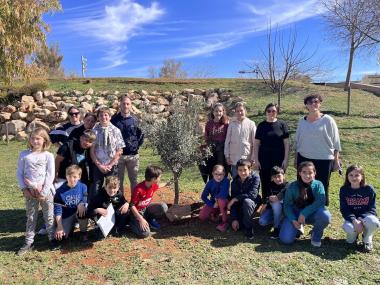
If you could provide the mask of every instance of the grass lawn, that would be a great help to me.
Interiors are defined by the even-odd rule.
[[[201,224],[196,220],[176,225],[166,225],[151,237],[145,240],[137,240],[131,232],[122,238],[111,237],[95,243],[92,248],[83,248],[74,239],[57,252],[50,252],[47,247],[46,237],[36,237],[36,250],[22,257],[15,256],[14,252],[22,245],[25,222],[24,202],[16,182],[15,174],[18,153],[25,148],[25,144],[13,142],[8,145],[0,142],[0,284],[56,284],[64,282],[70,284],[231,284],[380,284],[380,232],[375,237],[373,254],[359,253],[345,244],[345,236],[341,226],[343,221],[339,213],[338,194],[343,178],[334,173],[331,180],[330,198],[331,202],[329,209],[333,215],[332,223],[324,233],[328,238],[323,240],[321,249],[311,248],[309,235],[292,246],[285,246],[268,238],[269,228],[257,228],[254,241],[247,241],[242,233],[234,233],[230,230],[223,234],[216,231],[214,224]],[[349,163],[359,163],[364,166],[367,181],[380,190],[379,170],[380,166],[380,97],[354,89],[352,101],[352,116],[348,117],[344,115],[346,108],[346,94],[338,89],[293,83],[284,96],[281,117],[287,121],[293,135],[298,119],[304,114],[303,96],[316,90],[324,96],[323,111],[334,116],[339,127],[343,149],[342,156],[345,168]],[[159,87],[163,90],[190,88],[231,88],[235,95],[242,96],[248,103],[250,117],[257,123],[263,119],[263,111],[266,104],[277,99],[260,84],[247,80],[209,80],[180,83],[146,83],[116,79],[111,82],[104,79],[85,86],[100,90],[110,90],[139,89],[153,90]],[[181,179],[182,196],[199,197],[203,185],[197,167],[186,170]],[[152,163],[159,164],[159,159],[148,147],[141,150],[142,157],[140,179],[146,165]],[[73,83],[53,82],[50,87],[61,90],[76,88]],[[295,179],[295,170],[290,166],[287,175],[289,181]],[[163,180],[169,179],[169,174],[165,173]],[[306,235],[311,230],[307,226]]]

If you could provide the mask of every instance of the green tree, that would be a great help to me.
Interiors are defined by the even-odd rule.
[[[40,68],[45,70],[50,78],[61,77],[65,76],[64,75],[64,71],[61,65],[64,56],[59,54],[59,47],[58,43],[57,43],[49,47],[45,46],[41,46],[35,53],[33,57],[33,62]]]
[[[41,46],[46,46],[46,34],[49,30],[49,26],[45,23],[42,17],[44,13],[51,13],[61,9],[60,0],[24,0],[20,1],[8,0],[0,0],[0,79],[7,83],[11,83],[16,77],[30,79],[38,70],[36,63],[31,63],[30,56]]]

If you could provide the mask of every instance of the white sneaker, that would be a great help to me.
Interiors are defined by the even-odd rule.
[[[321,247],[321,241],[318,242],[314,241],[311,239],[311,245],[314,247]]]
[[[45,227],[43,227],[38,231],[38,235],[47,235],[47,231]]]

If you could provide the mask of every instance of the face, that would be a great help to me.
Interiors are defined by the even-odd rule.
[[[72,125],[73,124],[75,125],[80,123],[80,113],[78,109],[74,108],[72,108],[68,114],[69,114],[69,118]]]
[[[278,185],[280,185],[284,183],[284,174],[280,173],[276,175],[273,175],[271,178],[274,183]]]
[[[132,103],[130,99],[128,98],[124,98],[120,103],[120,109],[123,114],[129,114],[132,108]]]
[[[93,116],[89,116],[85,118],[84,117],[83,123],[86,130],[92,129],[94,126],[96,122],[96,118]]]
[[[152,182],[152,184],[159,184],[161,179],[161,176],[160,176],[156,178],[154,178],[149,182]]]
[[[238,169],[238,174],[242,181],[244,181],[250,174],[250,168],[247,166],[239,166]]]
[[[81,148],[85,149],[89,149],[92,145],[92,143],[89,139],[82,135],[80,138],[80,144]]]
[[[277,111],[276,107],[272,106],[273,107],[269,107],[266,111],[266,116],[267,120],[272,121],[277,118]]]
[[[29,140],[33,150],[42,150],[45,141],[43,137],[35,134],[31,136]]]
[[[119,187],[112,187],[111,185],[107,185],[105,188],[108,195],[111,197],[115,196],[117,194],[118,190]]]
[[[315,178],[315,172],[313,167],[311,166],[307,166],[303,167],[299,173],[299,174],[301,178],[304,183],[308,183],[312,182]]]
[[[362,181],[363,177],[359,170],[354,170],[350,172],[347,177],[349,182],[350,182],[351,186],[360,186],[360,182]]]
[[[246,115],[246,111],[244,107],[242,106],[238,107],[235,110],[236,116],[238,120],[240,120],[244,119]]]
[[[110,122],[111,116],[106,112],[101,112],[98,117],[98,119],[101,125],[104,126],[108,126]]]
[[[73,173],[71,174],[66,176],[67,180],[67,183],[70,188],[75,187],[75,186],[80,179],[80,176],[77,174]]]
[[[318,98],[314,98],[310,100],[307,103],[306,107],[310,113],[311,112],[319,111],[320,107],[321,107],[321,103]]]
[[[225,174],[222,168],[218,168],[212,173],[213,175],[213,177],[216,182],[221,182],[223,179],[225,175]]]
[[[218,121],[222,118],[223,114],[223,107],[221,106],[219,106],[215,108],[213,112],[214,117],[216,121]]]

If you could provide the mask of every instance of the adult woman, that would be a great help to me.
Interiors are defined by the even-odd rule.
[[[339,153],[341,149],[339,134],[337,126],[334,120],[331,116],[324,114],[320,111],[322,101],[322,97],[317,94],[315,94],[305,97],[304,102],[309,114],[299,120],[296,133],[295,143],[296,155],[295,157],[297,168],[302,161],[311,161],[314,163],[316,170],[316,179],[322,182],[324,186],[326,194],[326,205],[329,204],[328,190],[331,171],[339,169]]]
[[[320,247],[324,229],[327,227],[331,219],[331,214],[325,207],[325,201],[326,197],[323,185],[320,181],[315,180],[316,171],[313,163],[309,161],[305,161],[300,164],[297,170],[297,180],[291,183],[285,193],[284,208],[285,218],[282,223],[279,236],[281,241],[286,244],[290,244],[294,242],[298,233],[303,230],[303,224],[313,224],[313,229],[311,237],[311,245],[315,247]]]
[[[278,109],[277,104],[271,103],[265,107],[266,119],[259,124],[256,131],[254,147],[255,156],[255,160],[254,162],[257,169],[260,170],[260,176],[262,192],[262,197],[264,200],[270,195],[271,169],[275,166],[279,166],[285,171],[288,164],[289,142],[289,133],[287,124],[283,121],[277,119]]]
[[[78,108],[74,106],[71,106],[68,110],[69,120],[70,121],[52,131],[49,134],[52,143],[54,144],[58,144],[58,146],[62,145],[63,143],[67,141],[72,131],[81,126],[81,119],[80,112]]]
[[[220,103],[216,103],[212,108],[210,115],[210,118],[206,124],[205,129],[205,140],[210,148],[213,155],[205,160],[205,165],[200,166],[202,177],[205,183],[210,179],[212,179],[212,171],[215,165],[223,165],[226,171],[225,173],[228,174],[226,161],[224,155],[224,147],[229,121],[226,115],[225,107]]]
[[[237,174],[237,170],[236,165],[239,160],[242,159],[253,161],[254,157],[253,149],[256,126],[254,122],[246,117],[246,109],[243,102],[238,102],[235,106],[235,118],[230,123],[228,127],[225,144],[224,150],[224,154],[228,165],[231,165],[231,173],[234,178]]]

